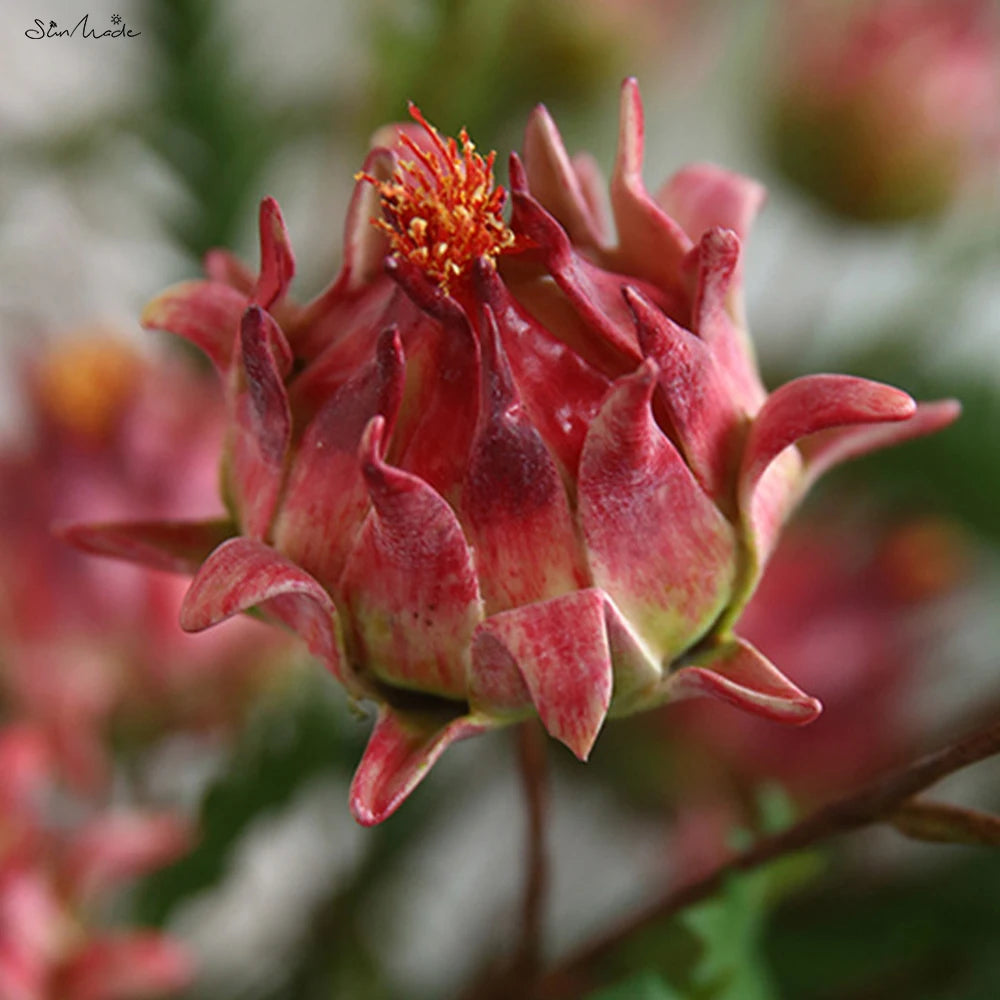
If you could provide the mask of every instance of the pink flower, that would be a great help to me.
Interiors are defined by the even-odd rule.
[[[942,210],[969,179],[984,172],[995,174],[1000,146],[1000,25],[990,4],[981,0],[860,0],[844,11],[834,11],[829,3],[797,2],[788,8],[786,36],[777,55],[778,68],[774,83],[774,139],[778,162],[791,179],[839,213],[863,220],[888,221],[926,216]]]
[[[137,930],[102,931],[87,916],[96,900],[125,881],[167,864],[189,848],[191,839],[187,826],[170,814],[98,814],[75,830],[49,824],[43,802],[52,791],[51,757],[45,736],[27,724],[0,729],[0,774],[14,776],[13,791],[0,797],[0,995],[6,1000],[143,1000],[178,991],[189,984],[193,971],[190,958],[178,944],[160,933]]]
[[[222,509],[217,492],[217,458],[225,430],[225,410],[213,383],[184,364],[146,361],[112,336],[81,335],[34,355],[27,366],[27,439],[0,452],[0,516],[9,528],[0,539],[0,699],[5,711],[42,727],[57,750],[63,774],[80,787],[93,787],[106,777],[109,724],[115,720],[119,732],[144,736],[163,724],[187,728],[221,728],[250,693],[268,660],[278,652],[280,637],[256,622],[234,623],[207,646],[180,631],[176,619],[185,588],[183,580],[121,564],[97,562],[73,551],[52,535],[52,522],[115,516],[211,515]]]
[[[143,320],[201,345],[227,385],[231,424],[222,467],[233,536],[218,546],[216,525],[117,525],[79,536],[93,550],[196,573],[181,614],[184,627],[197,631],[253,606],[298,631],[353,696],[379,705],[377,723],[351,789],[352,810],[362,823],[380,822],[402,802],[450,742],[537,714],[550,733],[585,759],[608,713],[626,714],[689,695],[711,694],[780,721],[809,722],[820,708],[732,630],[790,509],[816,476],[842,458],[944,426],[958,413],[953,402],[920,407],[898,389],[855,378],[825,374],[795,381],[768,396],[757,374],[742,316],[739,244],[763,195],[757,184],[712,166],[687,167],[652,198],[641,184],[642,110],[636,83],[623,88],[620,143],[610,190],[618,241],[609,238],[593,162],[569,158],[549,115],[540,107],[528,123],[524,160],[511,156],[512,219],[500,215],[504,194],[466,136],[445,142],[413,108],[414,124],[380,133],[359,177],[347,221],[343,270],[328,289],[304,308],[287,299],[294,263],[276,203],[261,206],[261,269],[256,277],[225,254],[209,258],[209,280],[174,286],[149,305]]]

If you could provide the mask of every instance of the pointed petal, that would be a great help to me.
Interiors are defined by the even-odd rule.
[[[253,302],[267,309],[285,295],[294,275],[295,264],[286,227],[279,207],[275,199],[269,197],[262,200],[259,211],[259,226],[261,261],[260,274],[254,289]]]
[[[679,277],[683,260],[693,243],[682,227],[666,214],[647,192],[642,177],[644,134],[643,110],[637,82],[629,78],[622,86],[618,150],[610,186],[612,206],[618,234],[619,246],[615,254],[618,269],[643,278],[662,288],[676,292],[680,290]]]
[[[538,105],[529,118],[524,141],[524,164],[531,193],[563,226],[574,244],[581,247],[598,248],[601,242],[600,228],[588,203],[577,173],[567,153],[558,129],[544,105]]]
[[[378,218],[381,213],[378,191],[370,183],[358,179],[349,205],[344,229],[344,254],[342,270],[337,282],[347,293],[354,292],[380,276],[388,248],[388,241],[385,235],[370,222],[374,218]],[[394,171],[396,159],[387,149],[377,146],[368,153],[361,170],[381,180],[388,180]]]
[[[58,535],[76,547],[92,554],[127,560],[159,570],[184,574],[194,574],[210,553],[226,539],[236,534],[236,529],[229,518],[197,522],[130,522],[57,526],[53,529]]]
[[[232,443],[230,477],[244,533],[260,540],[266,536],[274,513],[283,476],[285,459],[291,436],[291,414],[283,377],[290,355],[286,355],[287,344],[280,329],[268,313],[256,306],[246,309],[240,330],[241,360],[235,403],[235,424]]]
[[[372,826],[385,820],[398,808],[425,777],[447,747],[457,741],[486,731],[491,725],[486,721],[463,715],[446,722],[434,717],[399,712],[383,705],[361,761],[355,773],[350,790],[350,809],[356,820],[364,826]]]
[[[226,372],[229,367],[241,320],[247,304],[246,296],[232,287],[213,281],[187,281],[169,287],[146,305],[139,320],[143,328],[168,331],[193,343],[207,355],[220,372]]]
[[[717,368],[711,351],[701,340],[672,321],[637,291],[627,286],[622,292],[634,318],[643,354],[654,361],[659,369],[658,384],[662,391],[661,398],[688,462],[702,487],[717,502],[728,503],[728,494],[735,476],[744,422]]]
[[[375,416],[367,428],[358,454],[373,506],[348,559],[339,588],[350,610],[360,657],[367,670],[391,684],[456,698],[465,698],[472,633],[483,615],[473,558],[456,517],[446,502],[424,481],[382,461],[384,420]]]
[[[58,995],[66,1000],[135,1000],[175,994],[193,980],[195,971],[193,962],[187,950],[179,943],[164,935],[153,932],[133,932],[108,935],[91,941],[65,963],[58,976]]]
[[[508,653],[522,677],[545,728],[583,761],[587,758],[608,711],[611,700],[613,683],[611,656],[605,629],[603,595],[597,590],[589,589],[506,611],[488,618],[478,630],[477,640],[488,635]]]
[[[806,460],[806,480],[811,483],[834,465],[873,451],[937,432],[951,424],[961,415],[961,404],[956,400],[948,399],[929,403],[919,403],[914,414],[906,421],[885,425],[852,427],[821,434],[803,443],[801,449]]]
[[[595,585],[605,591],[657,659],[668,662],[703,635],[729,598],[736,561],[736,539],[728,522],[699,487],[687,465],[653,420],[649,404],[658,373],[655,363],[647,361],[632,375],[624,377],[615,385],[588,434],[580,464],[579,513]]]
[[[610,387],[609,379],[589,364],[575,351],[556,337],[516,302],[492,264],[476,268],[477,290],[482,302],[492,310],[500,333],[500,339],[511,366],[513,377],[531,421],[564,469],[570,481],[575,481],[580,454],[586,433]]]
[[[312,654],[323,660],[328,668],[354,694],[359,692],[359,684],[350,672],[343,654],[338,615],[330,597],[314,578],[269,547],[255,540],[239,537],[225,542],[209,557],[191,584],[181,607],[180,624],[185,631],[197,632],[244,611],[257,607],[301,636]]]
[[[783,385],[771,395],[753,423],[746,443],[739,482],[739,506],[748,528],[752,547],[760,565],[772,547],[783,519],[801,491],[801,476],[789,466],[789,475],[765,477],[765,472],[784,450],[802,438],[820,431],[851,425],[903,421],[913,415],[916,405],[906,393],[884,384],[850,376],[822,374],[799,378]]]
[[[741,242],[746,239],[752,222],[766,198],[766,189],[755,180],[708,163],[694,163],[686,166],[673,175],[656,194],[656,200],[671,218],[679,224],[692,240],[698,241],[707,230],[717,227],[734,231]]]
[[[750,712],[775,721],[800,725],[813,721],[822,711],[821,702],[803,692],[789,680],[755,648],[743,639],[737,638],[703,654],[693,665],[683,666],[671,674],[665,686],[670,700],[706,695],[712,696]]]
[[[755,415],[768,396],[760,380],[753,348],[745,324],[738,276],[740,255],[740,245],[736,234],[729,230],[711,229],[703,235],[694,253],[697,271],[697,282],[694,305],[693,330],[710,348],[717,365],[724,376],[735,403],[748,415]]]
[[[521,405],[500,340],[492,310],[485,306],[481,336],[483,359],[482,407],[474,436],[459,511],[476,556],[476,566],[487,614],[559,595],[587,585],[587,576],[562,478],[546,446]]]
[[[295,454],[274,528],[275,547],[314,576],[324,587],[333,592],[369,505],[368,493],[357,456],[363,431],[372,417],[379,413],[387,420],[386,436],[390,435],[403,393],[404,360],[397,330],[391,329],[382,333],[375,358],[365,369],[334,392],[309,425]]]

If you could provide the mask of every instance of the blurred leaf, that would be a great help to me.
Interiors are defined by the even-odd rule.
[[[890,819],[893,826],[905,836],[921,841],[995,847],[1000,846],[1000,818],[993,815],[944,803],[938,803],[921,800],[911,800],[903,805]]]
[[[686,999],[655,973],[647,972],[632,977],[621,983],[588,996],[587,1000],[684,1000]]]

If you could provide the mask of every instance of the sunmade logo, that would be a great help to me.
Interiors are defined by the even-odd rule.
[[[34,18],[34,26],[24,30],[25,37],[34,40],[61,38],[103,39],[110,38],[134,38],[140,36],[142,32],[130,29],[119,14],[115,13],[110,18],[111,27],[102,29],[90,25],[90,14],[85,14],[71,27],[60,27],[54,19],[47,22],[42,18]]]

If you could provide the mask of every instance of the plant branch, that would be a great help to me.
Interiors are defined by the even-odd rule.
[[[777,858],[818,844],[838,835],[880,822],[893,820],[897,811],[915,795],[945,777],[979,761],[1000,753],[1000,721],[870,783],[857,792],[830,804],[782,832],[759,840],[753,847],[736,854],[705,877],[672,890],[642,907],[616,926],[589,941],[538,979],[530,995],[537,1000],[566,1000],[581,995],[589,970],[635,934],[713,895],[731,875],[757,868]]]

